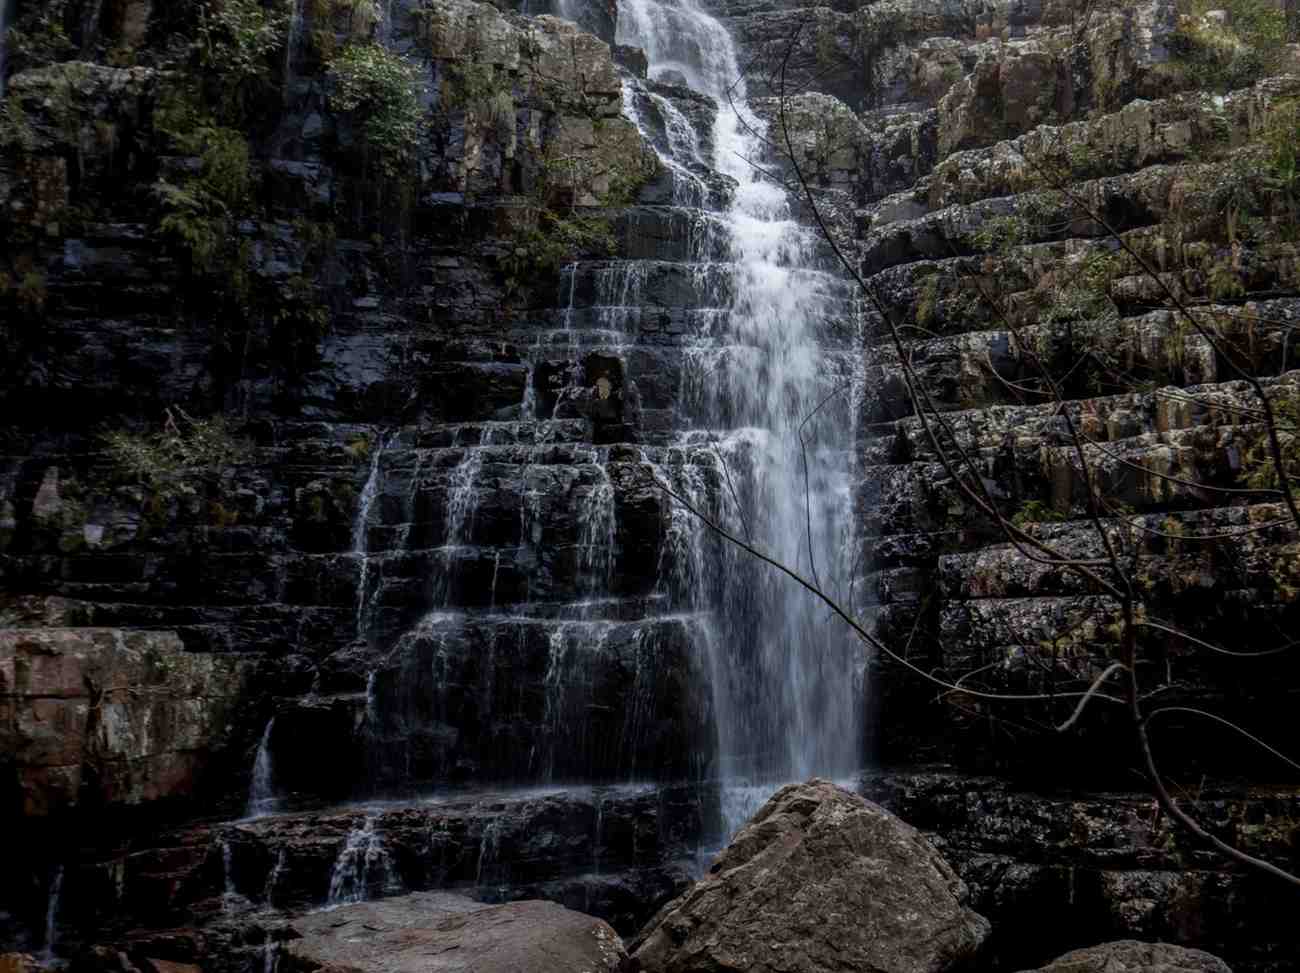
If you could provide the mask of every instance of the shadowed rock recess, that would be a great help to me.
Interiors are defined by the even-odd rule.
[[[711,964],[677,969],[783,968],[776,927],[813,969],[880,967],[871,949],[929,949],[898,969],[1220,969],[1161,942],[1210,951],[1239,973],[1284,973],[1300,954],[1296,894],[1205,849],[1152,804],[1125,707],[1099,697],[1067,734],[1050,702],[1011,706],[939,688],[863,646],[799,587],[708,531],[685,503],[825,586],[915,668],[969,688],[1034,696],[1086,688],[1117,657],[1117,605],[1064,568],[1022,556],[966,501],[909,397],[891,321],[915,374],[1000,513],[1073,558],[1102,557],[1099,527],[1123,547],[1141,602],[1142,683],[1169,711],[1150,728],[1173,794],[1215,835],[1293,872],[1300,870],[1300,785],[1292,768],[1194,711],[1209,710],[1290,753],[1300,692],[1300,541],[1278,494],[1252,378],[1274,404],[1286,475],[1300,475],[1299,57],[1292,4],[1028,0],[523,0],[0,0],[0,821],[8,838],[0,894],[0,971],[63,962],[126,973],[270,973],[354,967],[343,924],[359,922],[402,970],[511,928],[522,953],[557,948],[576,966],[626,963],[612,928],[646,958],[678,935]],[[734,941],[700,933],[725,904],[743,910],[797,877],[846,934],[834,943],[756,905]],[[820,849],[880,825],[895,865],[757,874],[777,848]],[[868,932],[901,858],[926,887],[916,942]],[[1089,440],[1090,475],[1108,502],[1095,512],[1066,416]],[[864,278],[878,305],[850,281],[830,242]],[[783,787],[817,777],[815,803]],[[1065,401],[1046,401],[1040,360]]]

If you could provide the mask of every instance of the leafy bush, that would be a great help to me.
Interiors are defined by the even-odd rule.
[[[1066,519],[1064,515],[1048,504],[1036,499],[1025,502],[1011,519],[1012,524],[1022,528],[1032,523],[1053,522],[1060,522]]]
[[[232,217],[245,206],[251,186],[249,146],[243,135],[238,131],[202,121],[190,128],[171,131],[171,135],[184,152],[199,156],[199,171],[175,184],[162,179],[153,186],[154,193],[165,211],[160,226],[165,233],[184,246],[191,256],[193,268],[199,272],[210,272],[217,267],[229,241]]]
[[[232,435],[224,417],[216,416],[209,419],[195,419],[179,408],[166,409],[163,429],[156,433],[110,432],[103,437],[106,449],[120,472],[137,480],[152,490],[156,496],[165,498],[195,495],[204,483],[216,478],[232,466],[247,459],[251,451],[251,444]]]
[[[232,117],[237,117],[268,82],[277,64],[272,55],[284,48],[289,24],[289,0],[274,0],[273,8],[267,9],[260,0],[208,0],[200,6],[200,19],[196,45],[200,63],[206,75],[218,85],[223,106]]]
[[[1271,404],[1275,419],[1278,438],[1281,449],[1283,473],[1290,481],[1300,481],[1300,393],[1292,392],[1271,396]],[[1246,483],[1253,489],[1280,489],[1282,482],[1265,433],[1261,431],[1258,440],[1245,452],[1243,465]]]
[[[420,96],[422,88],[420,71],[416,66],[376,44],[351,45],[330,62],[329,71],[336,85],[330,99],[335,109],[353,114],[360,123],[360,131],[381,173],[390,178],[397,177],[413,159],[422,135],[423,115]]]
[[[1243,87],[1278,70],[1288,39],[1286,12],[1267,0],[1194,0],[1183,24],[1173,38],[1172,48],[1178,62],[1188,71],[1199,86],[1221,90]],[[1206,20],[1203,15],[1210,9],[1226,10],[1229,19],[1226,25]]]
[[[16,71],[44,65],[70,58],[76,54],[76,48],[64,29],[64,16],[69,0],[43,0],[39,3],[30,4],[9,30],[6,39],[11,68]]]

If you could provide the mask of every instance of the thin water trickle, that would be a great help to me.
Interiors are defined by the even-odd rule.
[[[369,601],[371,596],[370,581],[369,525],[371,508],[379,491],[381,478],[381,458],[387,443],[387,438],[380,440],[377,446],[373,447],[369,472],[360,497],[357,516],[353,526],[352,539],[353,553],[359,563],[356,617],[356,632],[358,638],[364,638],[367,630]]]
[[[221,849],[223,872],[223,890],[222,903],[223,911],[228,912],[234,908],[238,895],[234,881],[233,858],[233,849],[228,839],[224,838],[221,841]]]
[[[273,715],[268,721],[259,742],[255,757],[249,790],[246,811],[246,817],[256,817],[267,813],[274,805],[274,769],[270,746],[275,720]]]
[[[286,852],[285,848],[280,848],[277,853],[276,860],[268,876],[264,891],[264,900],[267,906],[274,908],[274,895],[280,878],[283,872],[286,862]]]
[[[286,102],[290,93],[294,76],[293,64],[299,45],[302,34],[305,0],[293,0],[285,45],[285,54],[282,95]]]
[[[485,826],[480,839],[480,846],[475,883],[476,887],[483,885],[484,869],[495,863],[500,853],[500,845],[503,823],[503,815],[494,818]]]
[[[8,32],[16,7],[16,0],[0,0],[0,96],[4,95],[7,83],[7,54]]]
[[[43,959],[48,963],[54,959],[54,952],[57,940],[57,926],[64,873],[64,867],[60,865],[55,868],[49,885],[45,918]]]
[[[453,547],[469,543],[479,500],[478,481],[484,458],[484,449],[490,437],[490,427],[485,423],[480,432],[480,440],[477,447],[472,446],[466,447],[461,461],[453,471],[448,484],[446,546]]]

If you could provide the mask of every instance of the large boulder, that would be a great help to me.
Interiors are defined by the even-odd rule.
[[[294,929],[302,937],[285,944],[283,961],[290,970],[335,973],[602,973],[618,971],[627,956],[621,940],[608,923],[549,902],[528,900],[492,906],[447,893],[416,893],[307,915],[294,922]]]
[[[1127,940],[1109,943],[1073,951],[1034,971],[1024,971],[1024,973],[1231,973],[1230,968],[1221,959],[1200,950],[1162,943],[1146,943]]]
[[[879,973],[939,973],[957,968],[974,957],[990,930],[988,921],[965,906],[966,887],[923,835],[879,806],[821,779],[782,788],[766,803],[720,855],[705,878],[662,909],[630,945],[644,973],[705,973],[740,970],[756,973],[796,969],[808,972],[857,970]]]

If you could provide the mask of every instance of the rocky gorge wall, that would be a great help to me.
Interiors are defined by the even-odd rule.
[[[723,304],[719,283],[685,268],[694,228],[672,209],[674,181],[628,122],[617,57],[638,74],[637,59],[563,23],[469,3],[391,4],[376,22],[337,5],[301,4],[244,115],[251,185],[238,198],[200,201],[230,246],[203,260],[197,226],[158,185],[211,190],[219,139],[178,123],[168,95],[187,74],[197,6],[118,2],[17,8],[16,26],[39,39],[10,46],[0,171],[4,248],[0,561],[6,630],[0,642],[7,824],[30,840],[5,904],[4,937],[38,949],[59,862],[65,947],[131,938],[132,956],[256,964],[282,910],[397,889],[455,887],[488,899],[544,894],[632,929],[686,881],[717,798],[678,783],[709,776],[711,700],[696,643],[701,619],[672,607],[664,556],[682,532],[659,487],[666,470],[722,493],[727,473],[707,449],[677,449],[691,308]],[[884,2],[855,8],[733,4],[719,11],[749,54],[780,57],[797,23],[809,32],[788,66],[812,91],[789,104],[805,167],[868,280],[916,335],[912,360],[1008,512],[1075,551],[1092,544],[1058,415],[1016,390],[1034,378],[1006,319],[1061,358],[1069,407],[1116,456],[1102,465],[1115,501],[1147,528],[1138,544],[1153,614],[1237,649],[1271,648],[1295,627],[1295,538],[1272,503],[1242,503],[1179,481],[1244,489],[1258,472],[1258,435],[1235,364],[1283,391],[1294,384],[1295,242],[1268,232],[1279,199],[1228,199],[1223,187],[1250,186],[1261,142],[1300,85],[1282,70],[1206,80],[1174,6],[1099,7],[1084,21],[1064,5]],[[869,778],[861,787],[940,840],[996,927],[1040,915],[1042,932],[998,946],[1007,969],[1110,934],[1159,937],[1211,947],[1247,971],[1284,970],[1296,938],[1255,880],[1182,844],[1137,797],[1044,800],[1043,784],[1134,790],[1124,726],[1099,718],[1065,740],[968,699],[943,697],[873,658],[870,712],[876,756],[893,765],[936,759],[1009,772],[1018,785],[967,776]],[[949,678],[984,668],[990,687],[1041,686],[1043,664],[1074,680],[1096,676],[1111,651],[1106,604],[1062,574],[1022,560],[957,501],[904,396],[893,354],[871,313],[831,323],[835,341],[863,340],[856,526],[865,536],[859,589],[883,639]],[[425,66],[421,103],[436,120],[400,179],[384,172],[359,116],[330,102],[325,60],[339,46],[371,38]],[[1201,774],[1281,777],[1189,721],[1161,752],[1218,832],[1294,868],[1297,854],[1295,789],[1204,791]],[[1283,743],[1297,676],[1290,657],[1220,661],[1171,640],[1152,645],[1176,702],[1206,704]],[[191,820],[241,816],[261,749],[274,758],[275,796],[287,806],[450,785],[576,780],[653,786],[552,795],[450,796],[445,807],[321,810],[231,826]],[[172,422],[224,414],[247,443],[234,461],[170,481],[126,472],[101,435],[165,433]],[[1094,224],[1045,186],[1038,168],[1064,159],[1073,185],[1245,352],[1227,361],[1186,330]],[[680,113],[706,138],[715,106],[685,87],[646,79],[642,106],[661,151]],[[585,26],[614,41],[612,13],[596,10]],[[715,206],[732,190],[725,178],[701,171]],[[58,845],[75,824],[86,848],[69,857]],[[1013,788],[999,808],[971,794]],[[119,701],[121,677],[150,691]]]

